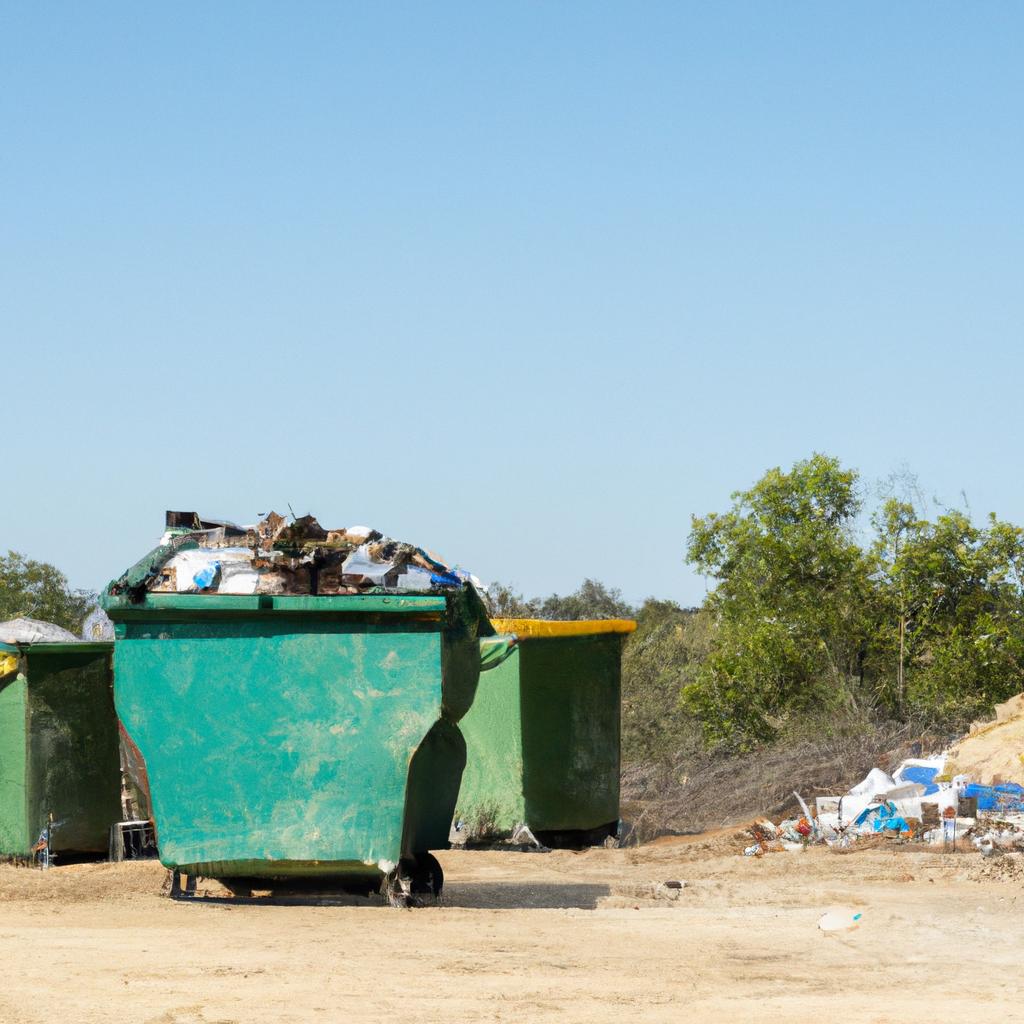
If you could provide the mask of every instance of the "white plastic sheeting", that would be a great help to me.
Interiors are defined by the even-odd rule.
[[[20,617],[0,623],[0,642],[9,644],[56,643],[81,642],[74,634],[52,623],[25,617]]]
[[[177,552],[166,565],[175,570],[176,588],[178,592],[195,592],[208,589],[220,573],[220,584],[216,589],[218,593],[233,594],[254,594],[259,576],[251,566],[252,551],[246,547],[226,547],[222,548],[192,548]]]
[[[378,585],[382,584],[385,576],[396,568],[392,562],[381,562],[373,560],[369,552],[369,545],[364,544],[359,547],[348,556],[342,566],[342,573],[361,576]]]

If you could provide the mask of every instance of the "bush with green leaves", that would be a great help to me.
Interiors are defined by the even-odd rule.
[[[95,595],[85,591],[72,589],[63,573],[51,564],[32,560],[15,551],[8,551],[6,556],[0,554],[0,621],[23,617],[52,622],[78,635],[86,616],[95,605]]]
[[[787,470],[771,469],[749,490],[734,493],[729,511],[693,518],[687,560],[717,583],[703,605],[713,624],[707,657],[681,689],[681,703],[701,724],[706,742],[748,748],[776,738],[788,723],[860,709],[903,722],[910,717],[942,727],[960,727],[1024,687],[1024,531],[991,515],[980,527],[960,510],[946,510],[930,522],[910,502],[889,497],[871,517],[872,538],[862,545],[857,534],[862,505],[857,474],[832,457],[817,454]]]

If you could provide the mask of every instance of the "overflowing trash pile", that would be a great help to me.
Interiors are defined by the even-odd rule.
[[[794,793],[803,814],[775,823],[764,818],[754,822],[749,831],[755,842],[743,850],[746,856],[760,856],[772,852],[800,852],[811,844],[824,844],[840,852],[869,837],[881,837],[897,841],[964,847],[968,843],[985,854],[1003,851],[1024,851],[1024,786],[1014,782],[981,785],[962,773],[949,777],[946,754],[930,758],[905,760],[891,776],[876,767],[845,795],[817,797],[814,813],[798,793]]]
[[[419,546],[395,540],[368,526],[324,529],[312,515],[287,518],[272,511],[251,527],[202,518],[192,512],[167,512],[166,529],[158,547],[111,584],[111,593],[141,596],[144,592],[237,595],[335,595],[380,592],[428,593],[471,586],[478,591],[485,590],[477,578]]]

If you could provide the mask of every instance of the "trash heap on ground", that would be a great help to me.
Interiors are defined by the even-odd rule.
[[[416,545],[395,540],[370,527],[360,526],[325,530],[312,515],[289,519],[272,511],[255,525],[241,526],[225,521],[202,519],[194,512],[169,512],[160,545],[111,585],[111,594],[174,593],[237,595],[337,595],[376,592],[434,593],[470,585],[480,592],[481,582],[464,570],[450,566],[433,553]]]
[[[1006,779],[1019,766],[1019,777],[1024,777],[1024,693],[997,707],[995,721],[975,724],[967,736],[941,755],[904,760],[891,776],[877,767],[844,795],[817,797],[813,812],[798,793],[794,793],[803,814],[777,823],[761,818],[749,828],[755,842],[743,850],[746,856],[760,856],[774,851],[800,852],[811,844],[824,844],[840,852],[866,840],[935,844],[947,848],[978,849],[983,855],[1024,850],[1024,785]]]

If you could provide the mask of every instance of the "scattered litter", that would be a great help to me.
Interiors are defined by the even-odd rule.
[[[539,841],[529,827],[524,824],[519,824],[513,832],[511,838],[511,843],[525,846],[543,852],[548,852],[548,847]]]
[[[812,817],[811,811],[806,803],[798,792],[794,790],[793,795],[799,803],[805,819],[811,819]]]
[[[896,786],[894,779],[878,768],[872,768],[864,780],[849,790],[848,796],[865,796],[870,798],[887,792]]]
[[[888,799],[879,804],[873,805],[866,809],[859,815],[854,824],[861,832],[910,832],[911,828],[907,821],[898,814],[895,804]]]
[[[816,797],[814,813],[798,791],[792,792],[803,816],[775,822],[759,818],[748,829],[755,842],[743,848],[743,856],[759,857],[776,852],[802,853],[809,845],[824,845],[837,853],[870,848],[890,842],[939,845],[947,850],[976,849],[987,859],[1012,851],[1024,851],[1024,784],[999,778],[984,786],[963,772],[950,776],[952,758],[944,753],[932,757],[907,759],[890,775],[876,767],[845,794]],[[1000,727],[1017,722],[1024,711],[1024,696],[999,707],[998,723]]]
[[[990,811],[1000,813],[1007,813],[1024,812],[1024,787],[1016,783],[1007,783],[991,786],[984,786],[969,782],[963,789],[963,796],[969,799],[973,798],[977,800],[977,807],[979,811]]]
[[[831,933],[858,929],[863,913],[844,909],[833,909],[822,915],[818,922],[818,927],[822,932]]]
[[[902,763],[893,775],[893,779],[896,784],[914,783],[925,786],[924,795],[933,795],[939,791],[939,787],[935,780],[944,771],[946,758],[944,754],[933,758],[923,759],[908,759]]]

